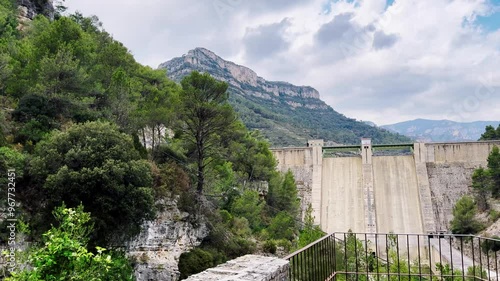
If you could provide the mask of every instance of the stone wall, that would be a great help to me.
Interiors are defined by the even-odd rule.
[[[449,222],[453,219],[452,211],[453,207],[460,197],[471,192],[472,173],[479,165],[474,164],[457,162],[453,163],[431,163],[427,163],[427,170],[431,193],[431,197],[434,213],[434,219],[436,227],[436,230],[443,230],[445,231],[449,229]]]
[[[273,257],[267,257],[255,255],[246,255],[230,261],[226,263],[189,277],[186,281],[288,281],[288,276],[289,264],[288,260],[281,259]]]
[[[485,162],[490,152],[494,146],[500,146],[500,141],[489,141],[487,142],[475,142],[453,143],[433,143],[425,144],[427,148],[427,162],[445,163],[464,162],[478,164]]]

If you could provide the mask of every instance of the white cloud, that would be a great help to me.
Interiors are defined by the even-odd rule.
[[[267,80],[284,80],[292,83],[312,86],[320,90],[322,98],[336,110],[350,117],[383,124],[418,118],[451,118],[457,121],[488,120],[500,120],[500,32],[488,33],[474,21],[477,16],[490,14],[494,8],[485,0],[397,0],[387,9],[385,0],[331,1],[329,13],[324,12],[326,0],[265,1],[221,0],[198,1],[192,0],[103,1],[91,0],[83,1],[67,0],[66,4],[73,10],[81,10],[85,15],[96,14],[103,22],[106,29],[129,48],[139,61],[154,67],[170,58],[181,55],[198,46],[205,47],[225,58],[250,67]]]

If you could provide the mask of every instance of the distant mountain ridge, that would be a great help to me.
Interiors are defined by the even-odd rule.
[[[447,120],[439,120],[417,119],[389,125],[385,125],[381,127],[397,133],[402,134],[418,141],[425,142],[441,142],[454,141],[458,142],[463,141],[477,141],[485,131],[485,127],[489,125],[496,127],[500,124],[500,121],[480,121],[464,123]]]
[[[361,137],[371,137],[375,143],[393,143],[410,141],[406,137],[389,132],[346,117],[335,111],[320,99],[319,91],[309,86],[296,86],[286,82],[265,80],[250,69],[225,60],[205,48],[197,48],[184,55],[161,64],[158,68],[167,70],[167,75],[175,81],[179,81],[194,70],[208,73],[217,79],[229,83],[230,102],[248,128],[252,130],[259,130],[270,141],[273,146],[288,146],[305,145],[308,139],[322,139],[339,143],[358,144]]]
[[[286,82],[278,81],[268,81],[258,76],[253,70],[222,59],[209,50],[202,48],[196,48],[180,58],[175,58],[167,62],[160,64],[159,68],[163,68],[167,69],[169,78],[179,82],[183,77],[188,75],[194,69],[203,72],[208,72],[216,79],[227,82],[231,86],[252,96],[265,99],[270,99],[278,101],[280,95],[286,97],[299,97],[309,102],[305,104],[293,102],[293,98],[286,101],[291,107],[297,107],[304,106],[310,108],[319,108],[326,109],[328,106],[320,100],[319,92],[310,86],[296,86]]]

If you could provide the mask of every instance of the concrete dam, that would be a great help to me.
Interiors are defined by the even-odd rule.
[[[470,192],[471,178],[473,170],[481,166],[486,167],[488,155],[494,146],[500,146],[500,141],[448,143],[422,143],[391,145],[372,145],[370,139],[362,139],[360,146],[341,146],[325,147],[323,140],[312,140],[304,147],[271,149],[278,162],[278,169],[282,171],[292,171],[295,177],[301,200],[301,207],[303,211],[311,204],[316,223],[327,233],[351,231],[361,233],[422,233],[448,230],[449,222],[452,218],[452,209],[456,201],[463,195]]]

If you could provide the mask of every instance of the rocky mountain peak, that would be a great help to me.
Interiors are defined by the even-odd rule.
[[[175,58],[160,65],[159,68],[163,68],[167,69],[168,76],[173,79],[178,81],[194,70],[202,72],[207,72],[217,79],[227,82],[231,86],[244,93],[249,95],[271,99],[288,96],[319,100],[319,92],[313,88],[308,86],[296,86],[286,82],[268,81],[263,78],[258,76],[254,71],[247,67],[239,65],[221,58],[211,51],[200,47],[189,51],[189,52],[181,57]],[[294,107],[308,105],[297,102],[289,104]]]

